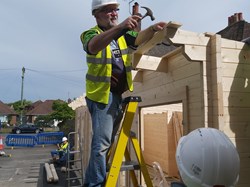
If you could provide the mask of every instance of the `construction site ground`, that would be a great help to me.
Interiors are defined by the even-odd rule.
[[[56,169],[59,179],[58,183],[47,183],[46,178],[46,173],[44,167],[45,163],[50,161],[51,158],[50,151],[57,148],[55,145],[47,145],[43,146],[41,145],[33,147],[14,147],[12,150],[12,147],[8,147],[4,144],[4,151],[6,155],[4,156],[0,156],[0,186],[3,187],[66,187],[66,173],[61,172],[61,167],[56,167]],[[1,134],[4,141],[7,134]],[[7,155],[11,155],[10,157]]]

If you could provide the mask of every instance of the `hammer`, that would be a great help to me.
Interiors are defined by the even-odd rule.
[[[141,8],[147,9],[146,10],[147,12],[146,13],[141,19],[141,20],[147,16],[150,16],[152,22],[153,21],[155,20],[155,16],[154,18],[153,13],[151,9],[150,8],[141,6]]]

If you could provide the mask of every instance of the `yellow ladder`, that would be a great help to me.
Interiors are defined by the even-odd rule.
[[[111,164],[109,168],[108,167],[109,171],[106,182],[105,187],[115,187],[117,182],[120,171],[129,170],[130,176],[132,180],[133,186],[135,187],[139,186],[135,173],[136,168],[137,169],[141,170],[143,176],[147,187],[153,187],[145,162],[143,157],[139,143],[134,133],[130,131],[135,113],[139,102],[141,102],[141,97],[128,97],[124,99],[125,106],[126,104],[126,109],[124,118],[116,144],[115,143],[111,146],[114,147],[111,151],[113,150],[113,155],[111,152],[110,154],[114,158],[108,158],[107,161],[111,160]],[[132,161],[130,155],[127,145],[129,140],[130,140],[133,146],[137,159],[137,165]],[[129,163],[129,165],[122,166],[122,164],[127,164],[125,163]],[[125,156],[125,162],[122,161]]]

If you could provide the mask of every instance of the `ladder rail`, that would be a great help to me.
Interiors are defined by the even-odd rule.
[[[131,161],[131,158],[127,147],[129,140],[131,141],[139,164],[139,168],[141,172],[143,175],[145,182],[147,185],[147,187],[153,187],[153,185],[148,172],[147,169],[138,140],[136,138],[135,133],[131,133],[130,129],[131,129],[134,117],[138,104],[141,100],[141,98],[139,97],[127,97],[129,98],[125,98],[125,103],[127,104],[125,114],[120,131],[119,136],[118,134],[117,142],[114,142],[112,146],[112,151],[114,151],[114,154],[110,153],[109,156],[111,160],[111,164],[109,172],[107,178],[106,182],[105,187],[116,187],[117,182],[119,174],[121,170],[122,161],[124,156],[126,161]],[[129,171],[131,179],[132,177],[132,182],[134,186],[139,186],[138,181],[136,177],[134,169],[130,170]]]
[[[70,143],[68,147],[67,158],[66,169],[67,167],[67,186],[70,187],[72,186],[76,187],[75,185],[71,185],[71,181],[76,180],[81,181],[81,184],[82,186],[84,182],[83,173],[82,152],[82,140],[81,142],[79,132],[70,132],[68,135],[68,140],[71,140],[71,137],[74,136],[74,142],[77,142],[79,144],[73,146],[78,150],[71,150],[72,146],[71,148]],[[71,172],[75,172],[77,171],[79,172],[81,176],[79,177],[72,177],[70,176]],[[75,162],[80,162],[80,168],[71,168],[73,163],[77,163]],[[81,158],[77,159],[75,157],[77,156],[74,154],[79,154],[79,157]],[[71,157],[73,154],[74,158],[73,160],[72,161]],[[78,140],[76,141],[75,141],[75,137]],[[77,186],[79,186],[78,184]]]
[[[125,153],[126,146],[128,142],[128,138],[130,134],[130,131],[132,124],[134,116],[134,110],[137,106],[138,103],[136,102],[130,102],[127,108],[127,110],[125,114],[125,118],[124,119],[123,124],[127,124],[127,128],[126,128],[123,126],[122,125],[121,131],[119,135],[115,149],[115,151],[111,164],[110,170],[107,178],[106,185],[104,186],[109,187],[115,186],[117,181],[121,166],[124,153]]]

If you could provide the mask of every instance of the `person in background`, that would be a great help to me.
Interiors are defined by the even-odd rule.
[[[57,161],[58,158],[59,160],[67,154],[68,145],[68,141],[67,137],[63,137],[62,139],[62,143],[60,144],[61,145],[57,144],[58,149],[56,150],[52,150],[51,153],[52,158],[54,162]]]
[[[118,19],[119,3],[115,0],[92,0],[92,15],[95,17],[97,25],[81,34],[81,39],[86,55],[88,70],[86,76],[86,101],[92,120],[92,127],[93,133],[91,147],[90,160],[86,172],[84,186],[93,187],[91,186],[100,187],[105,185],[106,171],[106,155],[113,141],[123,115],[122,108],[122,95],[126,90],[133,91],[131,58],[129,54],[129,47],[135,48],[137,46],[153,37],[155,32],[163,30],[166,24],[165,22],[160,22],[153,25],[142,31],[138,32],[133,31],[141,20],[141,17],[137,15],[130,16],[118,25]]]

